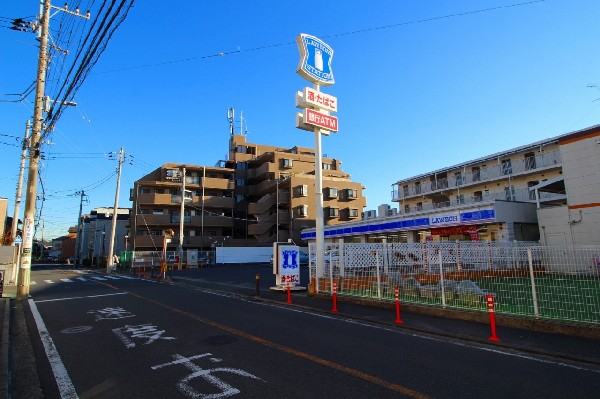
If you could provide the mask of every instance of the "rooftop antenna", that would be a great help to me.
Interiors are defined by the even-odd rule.
[[[230,135],[233,136],[234,134],[234,115],[235,113],[234,108],[228,108],[227,115],[228,121],[229,119],[230,131]]]
[[[243,116],[243,111],[240,111],[240,135],[247,135],[247,123],[245,127],[244,129],[244,126],[245,119]]]

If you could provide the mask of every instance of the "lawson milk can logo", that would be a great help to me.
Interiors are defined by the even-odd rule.
[[[294,269],[298,268],[298,251],[294,250],[283,250],[282,253],[283,261],[282,268],[285,269]]]
[[[297,72],[306,79],[312,82],[325,86],[334,84],[334,79],[331,65],[333,54],[333,49],[323,41],[317,37],[306,34],[300,34],[296,39],[301,57],[298,65]]]

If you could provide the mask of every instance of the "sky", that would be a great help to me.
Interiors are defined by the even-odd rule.
[[[248,142],[290,148],[294,146],[314,147],[314,134],[295,128],[295,93],[310,84],[295,72],[300,56],[294,39],[302,32],[324,39],[333,49],[332,69],[336,83],[321,90],[338,98],[339,132],[322,138],[323,154],[342,161],[342,169],[366,188],[367,210],[391,203],[392,184],[399,180],[594,125],[600,123],[600,43],[600,3],[596,0],[402,0],[261,1],[165,1],[137,1],[74,97],[77,106],[66,109],[43,148],[44,156],[40,171],[43,195],[38,184],[37,207],[42,209],[35,237],[48,239],[65,235],[70,226],[76,226],[80,203],[79,190],[86,190],[83,214],[99,207],[114,207],[117,162],[107,155],[123,148],[129,161],[123,167],[118,206],[130,208],[129,191],[135,181],[167,162],[212,165],[227,157],[229,130],[227,109],[236,109],[235,133],[240,133],[239,114],[243,113]],[[37,0],[3,0],[0,9],[0,197],[8,198],[8,217],[13,213],[21,152],[20,145],[27,121],[33,114],[34,94],[18,98],[7,94],[24,93],[36,77],[38,47],[34,34],[7,29],[9,19],[34,18],[40,8]],[[63,27],[57,14],[51,21],[52,35],[58,35]],[[55,57],[50,68],[56,70],[66,61]]]

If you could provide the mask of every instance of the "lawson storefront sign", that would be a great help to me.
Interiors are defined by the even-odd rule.
[[[343,236],[360,235],[382,232],[389,232],[407,230],[419,230],[437,227],[444,225],[452,225],[469,224],[495,221],[495,210],[491,208],[472,211],[466,211],[462,212],[410,219],[393,219],[387,218],[380,221],[376,219],[355,223],[345,226],[338,225],[327,228],[324,233],[326,238],[331,238]],[[300,237],[304,240],[315,239],[316,235],[314,230],[310,230],[302,233]]]

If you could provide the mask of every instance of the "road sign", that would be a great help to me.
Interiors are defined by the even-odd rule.
[[[334,84],[334,79],[331,67],[331,63],[333,55],[333,49],[319,38],[306,34],[300,34],[296,39],[301,56],[296,72],[309,81],[325,86]]]
[[[13,243],[16,244],[20,244],[22,243],[22,239],[20,235],[17,235],[14,239]]]

